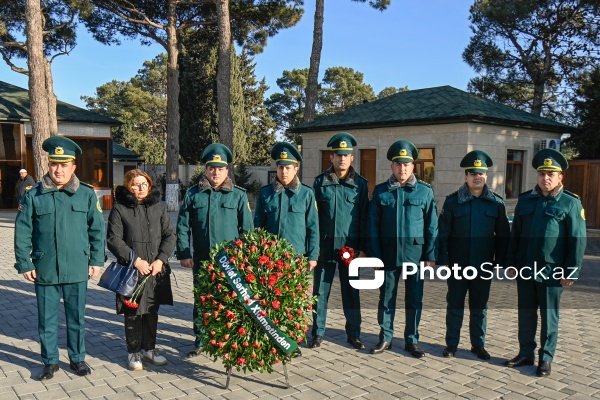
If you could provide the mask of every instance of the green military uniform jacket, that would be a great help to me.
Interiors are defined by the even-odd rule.
[[[262,187],[257,200],[254,219],[255,228],[264,228],[269,232],[286,239],[290,242],[298,254],[305,255],[311,260],[318,260],[319,248],[319,230],[317,208],[313,191],[309,186],[300,183],[296,176],[287,189],[277,180],[272,184]]]
[[[62,190],[58,190],[47,174],[42,180],[25,193],[21,201],[15,223],[15,234],[14,241],[16,262],[15,267],[19,273],[36,270],[36,284],[48,285],[83,282],[89,279],[89,266],[103,266],[105,261],[105,227],[103,215],[93,188],[83,183],[74,175]]]
[[[315,178],[313,188],[318,207],[320,242],[320,262],[334,262],[341,261],[338,252],[342,247],[348,246],[357,251],[356,256],[358,256],[358,251],[366,251],[366,239],[369,202],[367,180],[361,176],[351,166],[346,179],[338,180],[333,167],[330,168]]]
[[[515,211],[508,252],[509,257],[508,264],[519,269],[524,269],[521,274],[525,277],[533,277],[534,261],[543,275],[535,276],[535,281],[553,286],[559,286],[560,278],[578,278],[582,263],[586,245],[586,229],[584,212],[579,197],[565,190],[560,186],[544,197],[537,185],[533,190],[520,194]]]
[[[193,235],[193,258],[195,262],[209,259],[209,249],[219,243],[236,239],[241,232],[252,229],[252,217],[245,189],[233,185],[231,179],[227,178],[219,190],[215,190],[204,176],[198,184],[188,189],[180,206],[177,225],[177,254],[179,260],[192,258],[192,251],[190,244]]]
[[[508,241],[510,229],[503,198],[492,191],[485,185],[480,197],[473,197],[466,183],[458,191],[448,195],[444,203],[442,211],[439,217],[439,246],[438,265],[450,265],[457,264],[462,267],[471,266],[479,269],[484,262],[505,266]],[[485,269],[491,271],[494,266],[488,265]]]
[[[437,242],[438,228],[437,209],[433,191],[430,185],[416,179],[413,174],[403,188],[392,174],[389,181],[376,185],[369,208],[369,239],[368,256],[380,258],[387,268],[402,266],[403,262],[417,263],[420,261],[437,260]]]

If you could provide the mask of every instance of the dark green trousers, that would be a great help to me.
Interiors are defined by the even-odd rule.
[[[396,308],[396,303],[398,284],[402,271],[402,267],[397,267],[392,269],[385,269],[385,279],[384,283],[380,288],[380,295],[378,307],[378,321],[380,328],[379,340],[388,342],[392,341],[394,334],[393,326]],[[405,320],[404,339],[406,344],[417,344],[419,339],[418,328],[421,316],[424,281],[420,277],[418,271],[417,274],[411,275],[404,281],[405,287]]]
[[[491,280],[486,280],[479,278],[472,280],[463,279],[459,280],[450,277],[447,281],[448,290],[447,295],[446,334],[446,344],[450,346],[458,346],[460,339],[460,333],[464,316],[464,306],[466,294],[469,293],[469,329],[471,345],[475,347],[483,347],[485,344],[485,339],[487,316],[487,305],[489,298],[491,284]]]
[[[550,286],[531,280],[527,280],[517,279],[518,301],[518,336],[520,347],[520,356],[533,357],[536,346],[535,336],[537,328],[538,316],[538,308],[541,322],[539,357],[540,361],[552,362],[557,344],[559,318],[560,298],[563,291],[563,286]]]
[[[337,266],[339,273],[339,278],[341,289],[342,304],[346,322],[345,329],[348,337],[360,337],[361,316],[359,290],[352,287],[349,282],[348,269],[341,261],[337,263],[330,263],[320,264],[315,268],[314,272],[313,295],[317,296],[318,300],[316,304],[316,312],[313,316],[312,336],[324,336],[326,325],[328,302]]]
[[[55,364],[59,362],[58,339],[58,325],[60,301],[63,298],[67,329],[67,348],[70,360],[74,362],[84,361],[85,357],[85,312],[87,288],[87,281],[78,283],[51,285],[43,285],[35,284],[38,309],[38,328],[41,345],[41,353],[42,361],[46,364]]]

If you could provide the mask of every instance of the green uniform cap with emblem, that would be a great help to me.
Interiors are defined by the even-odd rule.
[[[547,148],[541,150],[535,154],[532,160],[532,165],[536,170],[541,171],[555,171],[560,172],[564,170],[568,169],[568,162],[562,153],[553,149]]]
[[[279,142],[274,145],[271,150],[271,158],[276,161],[276,165],[284,165],[297,164],[302,161],[302,157],[299,151],[293,144],[285,142]]]
[[[357,142],[354,136],[346,132],[342,132],[335,135],[331,138],[327,144],[327,146],[332,148],[332,152],[336,154],[351,154],[353,150],[353,146],[357,146]]]
[[[218,143],[213,143],[205,148],[201,155],[201,162],[208,166],[219,167],[225,167],[233,161],[233,156],[231,150],[226,146],[222,144]]]
[[[415,145],[411,142],[406,140],[399,140],[391,145],[388,150],[387,155],[388,160],[399,163],[402,162],[404,163],[413,162],[418,159],[419,154],[418,150]]]
[[[464,167],[466,172],[477,173],[486,173],[489,167],[493,166],[493,160],[489,154],[482,150],[475,150],[470,152],[461,160],[460,167]]]
[[[73,140],[60,136],[52,136],[44,141],[42,145],[43,150],[49,153],[48,158],[50,162],[66,163],[75,159],[77,155],[82,155],[82,150]]]

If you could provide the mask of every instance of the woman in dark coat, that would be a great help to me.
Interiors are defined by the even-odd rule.
[[[176,237],[164,204],[160,203],[160,191],[152,186],[152,180],[143,170],[135,169],[126,173],[124,177],[124,185],[116,188],[116,202],[109,216],[107,244],[109,250],[122,265],[130,264],[130,248],[134,248],[135,256],[134,266],[139,274],[138,286],[148,274],[149,278],[145,283],[137,300],[139,308],[132,308],[124,304],[125,297],[117,295],[116,304],[117,313],[124,314],[126,339],[128,354],[128,369],[133,370],[143,370],[142,359],[157,365],[167,364],[166,358],[158,354],[155,347],[157,332],[158,312],[160,304],[174,305],[170,281],[170,268],[167,262],[174,249]]]

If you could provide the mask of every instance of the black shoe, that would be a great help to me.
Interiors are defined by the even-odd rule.
[[[536,369],[536,374],[538,377],[542,377],[549,376],[551,373],[551,362],[541,361],[538,364],[537,371]]]
[[[318,335],[313,337],[309,345],[309,348],[316,348],[320,347],[323,340],[323,337]]]
[[[79,376],[84,376],[89,375],[91,374],[91,370],[89,366],[86,362],[83,361],[79,362],[75,362],[71,361],[70,364],[70,369],[75,370],[76,374]]]
[[[380,341],[377,345],[370,349],[370,353],[373,354],[380,354],[384,352],[385,350],[393,348],[392,347],[392,343],[390,342]]]
[[[490,360],[491,356],[490,355],[485,349],[483,346],[478,346],[480,347],[473,347],[471,348],[471,352],[477,355],[477,357],[483,360]]]
[[[405,346],[405,350],[408,351],[412,355],[417,358],[421,358],[425,356],[425,352],[417,345],[419,344],[406,344]]]
[[[59,365],[57,364],[44,364],[44,366],[41,372],[38,376],[38,380],[42,381],[51,379],[54,377],[54,373],[58,371],[59,369]]]
[[[534,360],[533,356],[531,357],[526,357],[519,355],[518,355],[512,359],[506,361],[504,365],[507,367],[511,367],[516,368],[523,366],[533,365],[534,364]]]
[[[455,355],[457,351],[457,346],[447,345],[443,352],[443,357],[447,358],[451,358],[456,356]]]
[[[196,346],[198,347],[195,347],[187,353],[187,358],[192,358],[198,356],[202,353],[202,347]]]
[[[352,345],[355,349],[360,350],[365,349],[365,347],[359,337],[348,337],[347,342]]]

